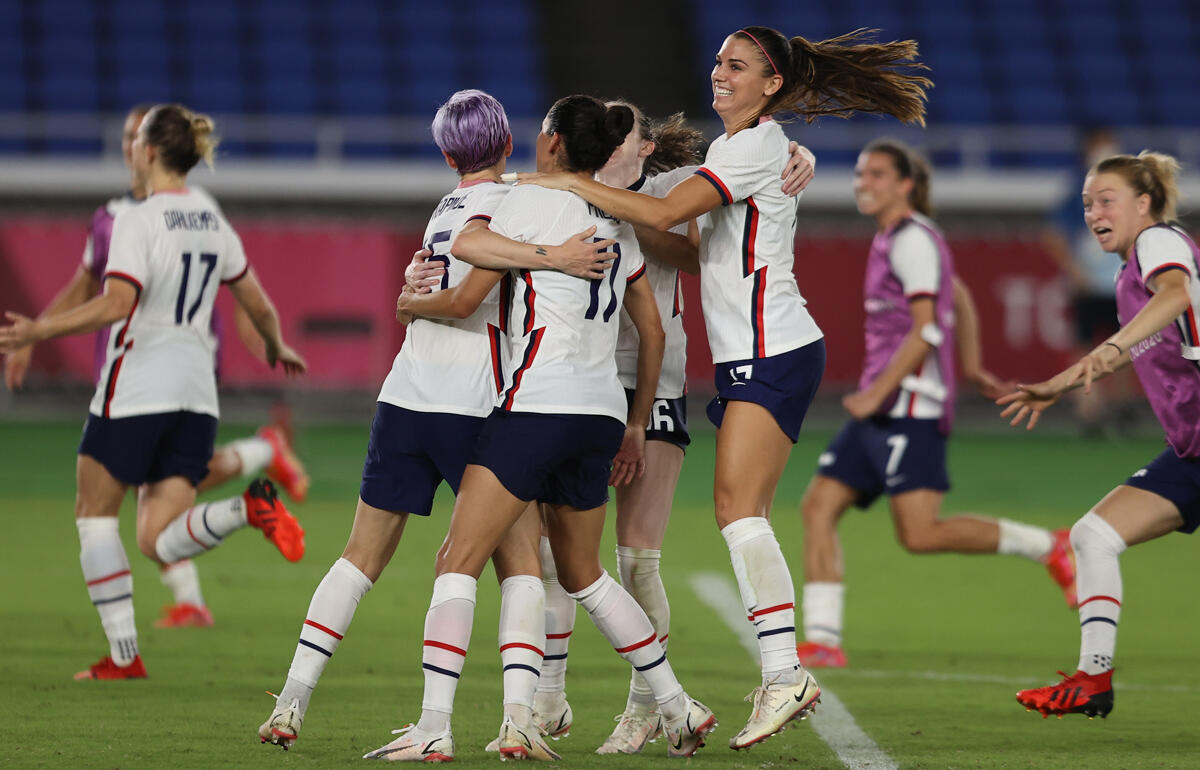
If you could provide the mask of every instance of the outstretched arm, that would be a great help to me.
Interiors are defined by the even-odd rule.
[[[537,184],[545,187],[573,192],[607,213],[620,219],[659,230],[665,230],[715,209],[723,202],[719,193],[709,182],[694,176],[679,183],[663,198],[611,187],[595,180],[564,172],[518,174],[519,184]]]
[[[129,281],[115,277],[105,279],[103,293],[74,308],[35,320],[13,312],[6,312],[6,316],[12,323],[8,326],[0,328],[0,352],[8,352],[30,344],[57,337],[94,331],[108,325],[128,315],[134,306],[139,288]]]
[[[238,304],[246,313],[265,345],[265,355],[268,365],[274,368],[276,362],[281,363],[287,375],[303,374],[306,370],[306,364],[302,357],[285,343],[282,337],[278,316],[273,304],[262,288],[253,270],[249,268],[242,276],[228,285]]]
[[[70,281],[55,296],[49,304],[39,315],[38,319],[49,317],[79,306],[99,294],[100,284],[87,268],[79,266]],[[31,365],[33,346],[27,345],[7,353],[5,360],[5,379],[8,389],[14,390],[23,386],[26,375]]]
[[[955,317],[955,336],[960,365],[964,377],[975,386],[984,398],[994,399],[1012,390],[1013,384],[1006,384],[983,367],[981,333],[978,314],[969,289],[956,275],[953,280]]]

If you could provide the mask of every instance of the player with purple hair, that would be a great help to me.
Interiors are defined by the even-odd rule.
[[[295,742],[316,683],[349,627],[358,603],[382,573],[394,553],[410,515],[430,516],[436,487],[444,480],[456,493],[478,433],[497,400],[499,374],[508,357],[499,331],[507,327],[507,295],[498,289],[487,292],[469,312],[436,318],[422,317],[411,322],[405,340],[382,387],[371,428],[353,526],[346,548],[313,593],[286,682],[270,718],[259,727],[260,740],[288,748]],[[455,236],[466,227],[484,226],[511,188],[500,181],[513,145],[503,105],[481,90],[458,91],[438,111],[431,128],[448,166],[457,171],[461,181],[436,207],[425,232],[424,245],[445,267],[441,293],[447,297],[475,271],[448,250]],[[533,505],[491,556],[502,585],[501,658],[514,677],[527,669],[536,674],[544,644],[543,595],[537,545],[541,527]],[[498,269],[514,267],[560,269],[581,277],[594,277],[607,258],[595,255],[612,242],[591,243],[592,228],[559,246],[510,243],[483,266]],[[505,702],[506,712],[524,707],[527,721],[533,695],[529,686],[528,703]],[[532,654],[537,658],[533,666],[524,660]]]

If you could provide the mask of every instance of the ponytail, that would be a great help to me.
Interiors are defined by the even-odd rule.
[[[202,159],[212,167],[214,153],[219,141],[214,134],[215,124],[209,116],[193,112],[181,104],[154,105],[148,112],[144,120],[144,129],[147,142],[158,149],[163,166],[177,173],[186,174]]]
[[[564,150],[566,170],[574,172],[595,172],[605,165],[615,149],[622,144],[634,124],[634,115],[630,107],[623,104],[608,106],[594,97],[582,95],[572,95],[558,100],[550,109],[546,121],[549,134],[561,135]]]

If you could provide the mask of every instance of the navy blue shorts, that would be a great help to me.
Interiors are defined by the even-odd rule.
[[[196,485],[207,476],[209,462],[213,454],[218,423],[217,418],[207,414],[179,411],[109,419],[89,413],[77,453],[91,457],[103,465],[113,477],[125,484],[136,486],[161,481],[169,477],[182,476]]]
[[[1200,525],[1200,458],[1179,458],[1172,448],[1167,448],[1150,463],[1125,481],[1125,485],[1151,492],[1172,502],[1178,509],[1184,520],[1184,525],[1177,530],[1191,535]]]
[[[939,431],[939,419],[873,417],[867,420],[850,420],[836,435],[818,461],[818,474],[840,481],[858,492],[857,507],[868,508],[881,494],[894,495],[918,489],[928,489],[944,492],[950,488],[946,467],[946,437]]]
[[[674,399],[655,399],[652,406],[650,420],[646,432],[646,440],[664,441],[685,450],[691,442],[687,421],[686,395]],[[635,391],[631,389],[625,389],[628,405],[632,407]]]
[[[604,505],[608,499],[608,485],[613,459],[620,448],[625,432],[625,424],[608,416],[517,412],[496,409],[486,420],[469,463],[489,468],[508,491],[520,500],[537,500],[544,503],[569,506],[578,510],[589,510]]]
[[[707,405],[707,416],[717,428],[721,427],[726,406],[729,401],[744,401],[759,404],[769,411],[785,434],[796,443],[803,421],[823,376],[826,358],[825,343],[822,339],[800,348],[771,357],[719,363],[715,368],[715,381],[717,396]]]
[[[364,503],[383,510],[427,516],[431,513],[436,488],[444,479],[457,495],[457,492],[470,454],[485,418],[446,413],[413,411],[379,401],[371,427],[359,494]]]

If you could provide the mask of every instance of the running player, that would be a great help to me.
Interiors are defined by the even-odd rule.
[[[483,91],[469,90],[456,93],[436,112],[431,132],[447,163],[460,175],[460,183],[438,203],[425,231],[424,242],[444,268],[442,290],[416,299],[405,294],[397,305],[401,316],[417,314],[381,390],[372,426],[353,525],[345,550],[313,594],[286,681],[270,717],[259,727],[259,739],[289,749],[296,741],[314,689],[324,669],[346,633],[359,602],[378,579],[394,553],[410,514],[430,516],[436,487],[444,480],[457,494],[468,458],[485,418],[493,410],[507,360],[509,286],[497,287],[504,272],[477,270],[449,250],[454,238],[465,228],[484,227],[511,188],[499,182],[513,145],[503,105]],[[505,672],[505,713],[519,722],[522,707],[527,719],[543,643],[543,596],[537,547],[540,522],[534,505],[491,555],[501,582],[501,657]],[[519,246],[518,259],[528,266],[541,264],[540,248],[561,265],[578,258],[579,267],[570,268],[588,274],[602,244],[590,243],[590,231],[567,241],[572,248]],[[473,298],[469,307],[462,305],[469,293]]]
[[[704,165],[662,199],[614,188],[577,175],[528,175],[521,180],[572,191],[613,216],[663,230],[705,213],[700,232],[700,266],[703,309],[716,371],[717,396],[709,406],[709,418],[718,426],[714,494],[717,522],[728,546],[746,610],[757,631],[763,680],[752,694],[753,710],[747,725],[730,740],[730,748],[743,749],[775,734],[792,720],[806,717],[821,693],[813,677],[799,665],[795,647],[794,590],[789,569],[767,518],[776,488],[824,369],[824,336],[806,310],[794,278],[795,203],[778,189],[778,178],[787,158],[787,137],[770,115],[784,110],[810,119],[827,114],[845,116],[858,111],[891,114],[906,122],[923,123],[924,90],[931,82],[916,74],[914,41],[876,43],[862,30],[817,44],[764,27],[750,27],[731,34],[723,43],[711,74],[715,108],[727,131],[710,145]]]
[[[171,564],[218,546],[228,534],[249,524],[263,530],[288,560],[296,561],[304,554],[303,531],[277,498],[270,482],[254,482],[243,496],[194,507],[197,483],[205,477],[216,431],[218,409],[209,323],[219,284],[227,284],[262,336],[269,364],[280,363],[287,374],[303,373],[306,364],[281,338],[277,315],[248,265],[239,239],[209,197],[186,188],[186,173],[202,159],[210,161],[215,143],[212,120],[175,104],[155,106],[145,115],[131,149],[134,176],[149,196],[145,203],[122,212],[114,220],[110,255],[101,294],[70,310],[35,320],[9,312],[10,325],[0,329],[0,350],[9,350],[54,337],[112,327],[112,342],[82,437],[77,462],[76,520],[81,543],[80,559],[88,592],[100,615],[112,653],[76,678],[115,679],[145,677],[145,668],[138,653],[129,563],[118,533],[118,509],[129,487],[138,487],[137,541],[143,553],[160,564]]]
[[[868,257],[864,289],[866,310],[864,367],[857,391],[842,400],[851,418],[823,453],[803,501],[805,576],[803,610],[805,641],[797,648],[801,662],[808,667],[845,667],[847,659],[842,648],[844,568],[836,526],[850,506],[868,507],[881,494],[887,494],[898,539],[909,552],[1012,553],[1046,565],[1074,607],[1074,573],[1066,529],[1055,533],[1039,527],[973,515],[940,516],[941,503],[949,484],[945,463],[946,443],[954,416],[956,308],[966,289],[956,279],[952,255],[936,225],[930,219],[929,170],[925,160],[899,141],[884,139],[870,143],[859,156],[855,169],[854,190],[859,212],[873,218],[878,228]]]
[[[310,482],[302,464],[290,446],[289,432],[283,424],[276,423],[262,427],[256,436],[240,439],[216,448],[208,464],[208,474],[197,486],[197,492],[202,493],[236,478],[256,476],[262,470],[297,502],[303,502]],[[131,179],[130,191],[99,206],[91,217],[81,263],[66,286],[62,288],[38,317],[46,317],[75,308],[99,294],[107,266],[113,223],[117,214],[142,202],[148,196],[139,183]],[[204,601],[195,564],[189,559],[161,567],[160,579],[172,591],[174,602],[164,607],[162,615],[154,624],[158,627],[200,627],[213,625],[213,616]],[[5,359],[5,380],[10,391],[22,387],[32,359],[33,344],[8,353]],[[132,146],[139,127],[151,105],[136,105],[128,112],[123,125],[122,146],[125,165],[132,175]],[[95,336],[95,378],[98,382],[107,355],[109,328],[101,328]],[[245,313],[238,306],[235,310],[239,335],[251,350],[257,345],[257,334],[245,319]],[[212,330],[219,354],[221,337],[218,316],[213,314]],[[216,211],[217,203],[210,199],[209,203]],[[194,193],[203,194],[202,190],[192,187]]]
[[[1144,151],[1137,156],[1117,155],[1102,159],[1088,174],[1082,191],[1085,222],[1105,251],[1119,255],[1123,263],[1115,283],[1120,329],[1075,364],[1043,383],[1025,386],[999,400],[1014,426],[1027,419],[1031,430],[1042,412],[1067,392],[1081,386],[1090,393],[1094,381],[1132,363],[1154,413],[1162,424],[1169,447],[1103,498],[1071,528],[1070,538],[1076,554],[1081,644],[1077,670],[1054,686],[1019,691],[1017,702],[1046,716],[1073,713],[1104,717],[1113,709],[1113,658],[1123,598],[1119,556],[1126,548],[1178,531],[1191,534],[1200,524],[1200,332],[1200,248],[1180,229],[1172,226],[1178,197],[1178,163],[1171,156]]]
[[[633,599],[601,568],[598,547],[603,526],[608,482],[627,483],[642,472],[645,431],[661,364],[664,339],[652,291],[643,279],[644,262],[631,226],[571,195],[528,186],[511,192],[492,217],[492,233],[522,242],[552,240],[588,226],[597,226],[596,236],[608,236],[614,263],[605,277],[585,283],[557,273],[520,271],[510,330],[515,367],[506,373],[500,405],[487,419],[464,475],[447,538],[438,554],[437,578],[425,627],[425,693],[420,721],[399,730],[401,736],[366,757],[424,762],[435,749],[443,760],[454,757],[449,715],[470,638],[477,578],[492,550],[533,499],[543,503],[559,578],[618,652],[646,675],[667,725],[671,756],[691,756],[717,722],[709,710],[686,695],[670,668],[649,619]],[[633,113],[625,106],[608,107],[592,97],[570,96],[552,105],[537,139],[537,168],[590,178],[605,163],[633,125]],[[624,303],[640,335],[637,394],[630,409],[623,395],[615,363],[618,314]],[[532,725],[531,712],[524,725],[506,717],[497,743],[502,757],[557,758]],[[452,245],[455,254],[469,257],[487,249],[488,232],[477,230],[461,234]]]

